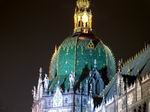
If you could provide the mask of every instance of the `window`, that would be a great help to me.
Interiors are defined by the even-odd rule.
[[[65,99],[65,103],[68,103],[68,99],[66,97]]]
[[[86,99],[84,99],[83,104],[86,105],[87,103]]]

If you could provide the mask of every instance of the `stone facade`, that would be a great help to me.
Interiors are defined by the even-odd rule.
[[[81,87],[79,88],[81,89],[74,92],[72,87],[69,91],[67,91],[63,92],[58,85],[58,87],[56,87],[55,91],[48,92],[47,88],[43,88],[45,83],[44,80],[41,82],[41,76],[40,74],[39,81],[37,88],[38,87],[40,86],[38,85],[42,85],[39,90],[35,91],[35,94],[37,94],[33,97],[34,101],[32,108],[32,112],[86,112],[93,111],[90,109],[94,109],[93,106],[93,100],[86,89],[85,89]],[[41,93],[42,95],[42,97],[38,97]],[[83,86],[86,87],[87,85]],[[33,91],[34,93],[34,90]]]
[[[135,80],[137,81],[132,85],[127,87],[127,93],[123,88],[123,93],[120,95],[116,95],[110,99],[106,101],[105,106],[107,112],[150,112],[150,85],[149,87],[150,83],[150,74],[145,74],[139,82],[139,79]],[[103,112],[102,109],[99,109],[99,112]]]

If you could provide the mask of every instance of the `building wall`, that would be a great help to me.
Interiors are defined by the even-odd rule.
[[[114,100],[110,103],[106,103],[106,108],[107,112],[126,112],[126,108],[128,108],[128,112],[150,112],[150,79],[148,74],[144,75],[143,75],[141,79],[139,80],[141,81],[138,80],[134,83],[135,84],[127,88],[127,94],[126,94],[125,94],[125,90],[122,95],[117,97],[118,98],[112,99]],[[126,95],[127,95],[127,98],[128,105],[126,105]]]
[[[57,104],[56,100],[57,102],[57,99],[55,99],[55,94],[53,95],[48,95],[44,96],[38,101],[35,102],[37,103],[34,103],[32,110],[32,112],[73,112],[74,108],[75,110],[75,112],[81,112],[81,108],[83,112],[87,111],[87,110],[89,106],[88,107],[89,96],[87,95],[81,95],[80,93],[74,94],[71,92],[66,92],[68,93],[63,93],[62,96],[62,105],[61,102],[60,104],[61,100],[60,98],[58,101],[58,105],[55,105],[56,102]],[[82,104],[81,102],[82,100]]]

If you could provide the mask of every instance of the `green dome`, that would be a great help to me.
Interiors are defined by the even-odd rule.
[[[109,81],[111,80],[115,73],[115,61],[113,55],[110,50],[107,46],[103,44],[101,40],[97,38],[92,34],[78,34],[69,37],[65,39],[58,49],[54,54],[51,61],[50,72],[51,77],[56,79],[55,77],[63,78],[67,77],[68,78],[70,73],[75,73],[75,78],[77,81],[80,77],[83,71],[86,67],[90,70],[94,67],[94,62],[96,59],[96,67],[98,70],[102,70],[103,68],[107,68],[107,76]],[[62,82],[63,84],[63,81]]]

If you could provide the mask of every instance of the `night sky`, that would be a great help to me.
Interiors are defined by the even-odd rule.
[[[59,45],[66,37],[72,34],[73,30],[73,17],[75,5],[75,0],[0,0],[0,112],[31,112],[32,100],[32,96],[31,91],[33,86],[37,84],[38,78],[38,71],[39,67],[43,67],[44,73],[48,73],[48,69],[51,57],[54,50],[55,45]],[[148,43],[150,43],[150,0],[92,0],[91,8],[93,13],[93,29],[95,33],[113,52],[117,60],[121,58],[125,60],[134,55],[144,47]]]

